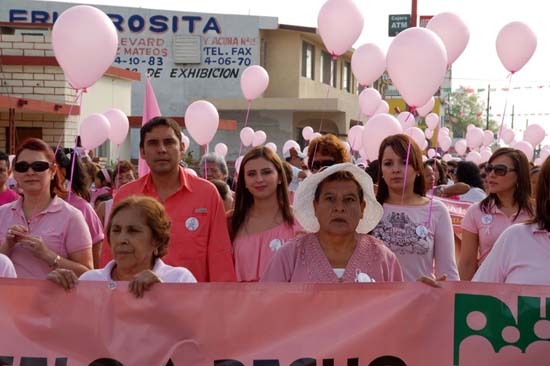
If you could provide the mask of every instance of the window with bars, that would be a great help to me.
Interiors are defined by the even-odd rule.
[[[333,60],[332,56],[328,53],[323,51],[321,55],[321,64],[320,62],[321,68],[321,82],[336,87],[336,60]]]
[[[304,41],[302,45],[302,76],[314,80],[314,57],[315,49],[313,45],[309,43]]]

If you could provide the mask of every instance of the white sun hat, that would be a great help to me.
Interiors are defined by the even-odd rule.
[[[315,198],[315,193],[318,186],[324,179],[333,174],[340,171],[349,171],[362,188],[366,205],[361,219],[356,229],[357,233],[366,234],[376,227],[383,215],[383,208],[378,202],[375,197],[373,187],[373,182],[370,176],[360,168],[351,163],[340,163],[325,168],[319,172],[308,177],[301,182],[295,194],[294,202],[293,206],[295,215],[304,230],[310,232],[319,232],[320,225],[314,211],[313,202]]]

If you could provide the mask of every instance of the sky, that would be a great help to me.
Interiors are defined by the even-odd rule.
[[[464,52],[453,64],[453,89],[462,85],[478,91],[480,98],[486,100],[488,85],[496,89],[491,95],[491,112],[499,122],[502,117],[506,100],[507,104],[505,124],[510,125],[512,105],[515,113],[515,128],[520,131],[525,127],[526,119],[531,123],[535,122],[544,126],[550,131],[550,115],[544,117],[544,113],[550,113],[550,68],[547,67],[550,60],[550,32],[548,32],[548,13],[541,8],[546,2],[542,0],[418,0],[418,15],[435,15],[441,12],[450,11],[460,16],[470,30],[470,40]],[[257,15],[278,17],[279,23],[313,27],[317,27],[317,14],[326,0],[127,0],[90,0],[85,3],[207,13]],[[503,91],[508,85],[508,72],[497,57],[495,42],[498,33],[503,26],[512,21],[522,21],[529,25],[537,36],[538,44],[535,53],[529,62],[512,77],[510,92]],[[393,38],[388,37],[388,15],[393,14],[406,14],[411,12],[411,0],[355,0],[365,19],[365,25],[362,33],[354,48],[366,43],[375,43],[386,51]],[[79,1],[67,0],[63,2],[83,3]],[[527,113],[536,115],[525,117]]]

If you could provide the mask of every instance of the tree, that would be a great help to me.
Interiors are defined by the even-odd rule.
[[[468,125],[472,124],[483,129],[487,129],[486,110],[485,102],[479,98],[477,94],[473,93],[473,89],[462,86],[450,94],[450,101],[447,106],[448,117],[446,126],[452,131],[453,137],[465,137]],[[498,122],[489,118],[489,129],[495,132],[498,128]]]

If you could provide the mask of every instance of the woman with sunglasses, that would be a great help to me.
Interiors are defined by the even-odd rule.
[[[330,133],[313,139],[309,144],[308,149],[308,168],[312,173],[316,173],[323,168],[336,164],[351,162],[351,157],[343,142],[338,138]]]
[[[399,134],[388,137],[382,141],[379,151],[380,170],[378,182],[377,201],[383,205],[384,214],[381,220],[371,233],[385,243],[397,257],[401,265],[405,281],[414,281],[424,276],[434,279],[446,276],[451,280],[459,280],[455,259],[453,233],[450,216],[446,207],[437,199],[429,199],[425,197],[425,184],[421,150],[415,142],[407,135]]]
[[[227,215],[231,216],[229,228],[234,252],[237,279],[241,282],[257,282],[275,254],[289,239],[293,238],[300,227],[295,220],[289,201],[289,194],[286,177],[282,163],[278,156],[268,148],[264,146],[258,146],[247,152],[242,161],[238,176],[234,202],[234,212]]]
[[[464,280],[471,280],[480,265],[490,252],[495,242],[503,231],[513,224],[523,222],[530,219],[533,215],[531,200],[531,189],[529,177],[529,163],[523,152],[512,148],[500,148],[492,154],[485,168],[487,174],[488,196],[480,202],[473,205],[468,209],[462,222],[462,243],[459,264],[460,277]]]
[[[0,247],[0,253],[7,255],[13,263],[19,278],[45,279],[48,273],[53,269],[59,268],[72,269],[78,276],[93,267],[92,252],[92,240],[84,218],[81,212],[57,196],[55,192],[64,192],[53,152],[44,141],[32,138],[24,141],[17,150],[14,160],[14,176],[23,195],[15,201],[0,207],[0,238],[4,239]]]
[[[516,224],[509,227],[500,235],[493,248],[474,276],[473,281],[538,285],[550,285],[550,267],[548,258],[550,253],[550,159],[546,159],[542,166],[537,184],[536,205],[534,217],[524,224]]]

